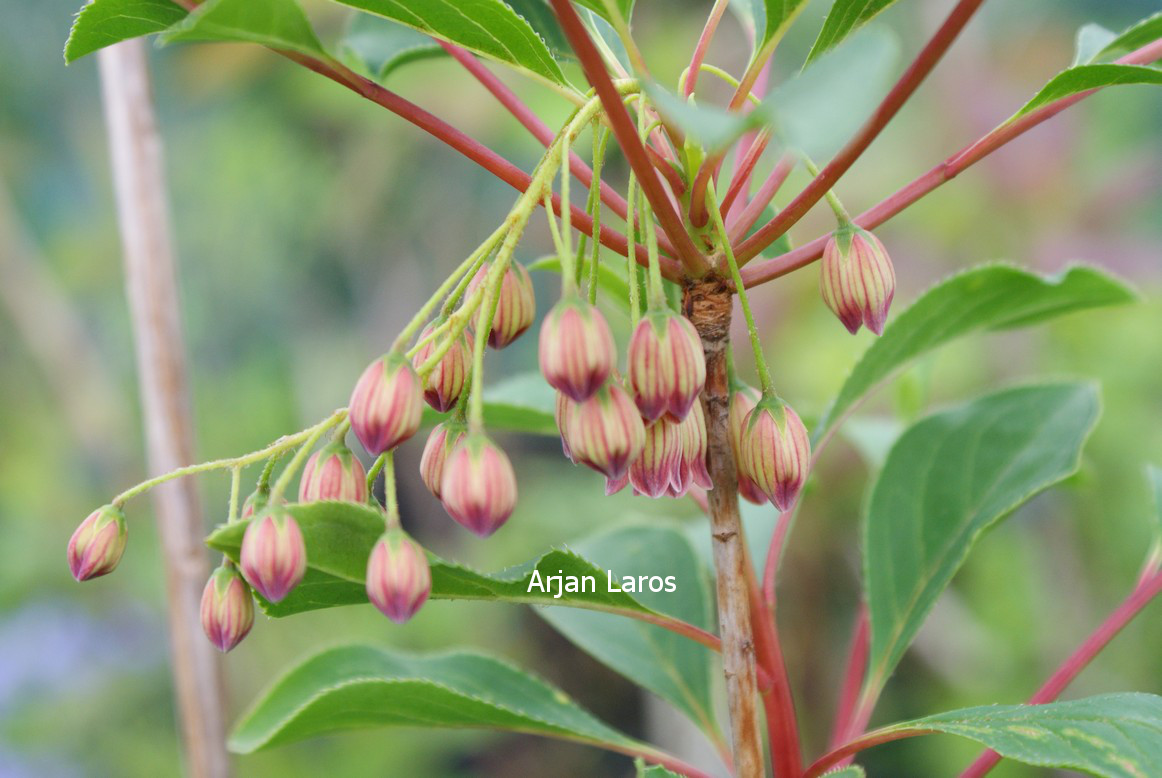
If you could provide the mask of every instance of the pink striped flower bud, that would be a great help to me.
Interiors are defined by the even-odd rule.
[[[393,353],[381,357],[367,367],[354,388],[349,407],[349,417],[354,434],[369,453],[378,455],[396,446],[411,436],[419,429],[422,407],[420,381],[414,369],[401,354]]]
[[[895,277],[893,265],[882,243],[873,234],[849,223],[837,229],[826,243],[821,263],[820,286],[823,300],[852,334],[856,333],[863,323],[877,336],[882,333],[895,290]]]
[[[753,504],[761,505],[767,502],[767,497],[744,472],[740,444],[746,418],[760,398],[759,392],[752,387],[744,386],[733,390],[731,395],[728,422],[732,451],[736,465],[739,492],[742,497]]]
[[[695,485],[708,490],[713,486],[706,464],[707,446],[707,433],[704,413],[700,402],[696,402],[692,407],[690,413],[677,425],[681,444],[679,457],[671,487],[670,494],[675,497],[684,496],[691,486]]]
[[[675,475],[682,452],[682,442],[678,424],[668,416],[663,416],[645,427],[645,440],[641,455],[630,466],[628,475],[635,492],[653,498],[658,498],[668,493]]]
[[[307,569],[307,559],[305,543],[297,522],[285,509],[278,507],[258,515],[246,529],[241,548],[240,565],[246,579],[254,589],[270,602],[280,602],[302,579]]]
[[[429,374],[422,379],[423,396],[426,402],[437,411],[443,413],[452,408],[459,399],[466,385],[471,368],[473,338],[466,330],[451,346]],[[442,342],[438,338],[426,343],[417,350],[412,361],[413,367],[418,371],[438,349]],[[421,342],[434,328],[434,324],[428,324],[420,334]]]
[[[634,399],[645,421],[653,421],[668,412],[677,420],[684,419],[697,399],[705,383],[705,359],[700,337],[690,321],[669,310],[654,310],[645,315],[633,333],[628,350],[628,378]]]
[[[507,521],[515,506],[517,491],[515,475],[509,459],[502,450],[481,433],[470,433],[452,451],[447,458],[441,489],[444,507],[454,520],[480,537],[488,537]]]
[[[222,652],[228,652],[244,639],[254,624],[254,611],[251,590],[233,565],[225,564],[215,570],[207,582],[202,595],[200,613],[203,630],[211,642]]]
[[[532,282],[527,270],[518,262],[512,261],[507,269],[499,291],[499,295],[488,341],[489,345],[497,349],[503,348],[512,342],[522,334],[532,325],[535,314],[535,297]],[[485,263],[477,273],[469,287],[470,293],[476,290],[487,276],[490,265]]]
[[[431,589],[431,578],[429,565],[424,549],[397,526],[387,530],[375,544],[369,558],[366,579],[366,590],[370,601],[385,615],[394,622],[403,623],[410,619],[427,600]]]
[[[630,464],[641,454],[645,439],[644,426],[636,407],[626,391],[616,381],[609,381],[595,394],[587,400],[576,405],[570,421],[569,438],[576,461],[586,465],[615,481],[626,475]]]
[[[437,425],[433,428],[425,444],[420,461],[420,471],[423,482],[433,496],[440,500],[442,494],[441,487],[448,455],[466,434],[467,428],[463,421],[453,418]]]
[[[740,443],[742,458],[739,468],[769,500],[781,511],[787,510],[795,501],[805,481],[810,463],[810,441],[804,425],[792,408],[776,397],[764,397],[746,417]]]
[[[539,342],[539,359],[541,370],[549,384],[578,403],[585,401],[600,389],[612,372],[617,356],[613,337],[603,316],[597,308],[576,295],[560,300],[549,313],[541,327]]]
[[[576,409],[576,403],[563,393],[558,392],[556,397],[555,416],[556,425],[560,435],[564,455],[572,462],[576,463],[570,440],[571,421]]]
[[[67,549],[67,559],[72,574],[78,582],[106,575],[114,570],[122,557],[127,541],[127,529],[122,509],[112,505],[106,505],[91,513],[76,529],[70,539]]]
[[[300,481],[299,502],[310,502],[322,500],[336,500],[363,503],[367,502],[366,473],[361,463],[342,441],[334,441],[311,455],[305,466]]]

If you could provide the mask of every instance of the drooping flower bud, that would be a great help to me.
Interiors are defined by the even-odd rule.
[[[671,487],[671,496],[683,497],[693,484],[705,489],[711,489],[713,485],[706,465],[707,445],[707,433],[704,413],[700,402],[696,402],[692,407],[690,413],[678,425],[679,436],[681,444],[679,457]]]
[[[414,369],[401,354],[393,353],[381,357],[367,367],[356,384],[350,401],[349,414],[352,430],[368,452],[376,456],[394,447],[411,436],[419,429],[422,407],[420,381]]]
[[[411,618],[427,600],[431,589],[431,580],[429,564],[424,550],[401,529],[397,527],[388,530],[379,538],[372,550],[369,558],[366,579],[366,591],[371,602],[393,622],[402,623]]]
[[[527,270],[520,262],[512,261],[507,269],[500,288],[494,317],[488,339],[488,344],[497,349],[503,348],[512,342],[522,334],[532,325],[535,314],[535,297],[532,282]],[[486,277],[491,263],[482,266],[469,286],[470,293],[476,290]]]
[[[682,442],[677,423],[668,416],[663,416],[645,427],[645,440],[641,455],[629,467],[629,482],[633,485],[635,492],[655,499],[667,494],[674,478],[682,452]]]
[[[253,626],[254,618],[253,602],[250,588],[233,565],[221,565],[210,577],[203,591],[200,610],[202,628],[209,639],[221,652],[228,652],[244,639]]]
[[[301,581],[306,572],[307,562],[305,543],[298,525],[289,512],[279,507],[257,516],[248,526],[243,538],[240,556],[241,569],[246,579],[254,589],[270,602],[279,602]]]
[[[640,456],[645,440],[644,426],[636,407],[626,391],[616,381],[609,381],[593,396],[575,406],[570,420],[569,437],[575,461],[584,464],[614,480],[624,477],[631,463]]]
[[[567,396],[562,393],[558,392],[556,397],[555,416],[556,425],[560,435],[564,455],[572,462],[576,463],[570,440],[572,418],[575,412],[577,404]]]
[[[740,444],[747,417],[760,398],[759,392],[751,387],[741,387],[733,390],[731,394],[728,421],[732,451],[736,465],[739,494],[748,501],[757,505],[762,505],[768,501],[766,496],[745,473],[742,463],[742,455]]]
[[[453,417],[437,425],[433,428],[425,444],[420,461],[420,471],[423,482],[433,496],[440,500],[442,494],[441,488],[447,457],[465,435],[467,430],[465,423]]]
[[[740,443],[742,459],[739,468],[769,500],[781,511],[787,510],[796,499],[806,478],[810,463],[810,441],[804,425],[792,408],[776,397],[764,397],[746,417]]]
[[[632,336],[628,350],[628,376],[634,400],[646,421],[653,421],[668,412],[677,420],[684,419],[697,399],[705,383],[705,359],[700,337],[690,321],[671,311],[663,309],[649,312],[642,319]]]
[[[539,359],[541,371],[549,384],[578,403],[585,401],[601,388],[611,373],[616,360],[616,349],[612,335],[603,316],[597,308],[575,294],[561,300],[549,313],[541,327],[539,342]]]
[[[510,516],[515,506],[517,491],[515,475],[509,459],[502,450],[481,433],[470,433],[448,454],[441,489],[444,507],[454,520],[480,537],[487,537],[497,530]]]
[[[448,411],[455,405],[464,389],[471,369],[473,338],[466,330],[451,346],[429,374],[422,379],[423,397],[430,406],[441,413]],[[439,338],[426,343],[417,350],[412,361],[413,367],[418,371],[436,351],[440,344]],[[434,324],[428,324],[420,334],[421,342],[434,328]]]
[[[300,481],[299,502],[311,502],[321,500],[337,500],[361,503],[367,502],[366,473],[361,463],[342,441],[334,441],[310,456],[305,466]]]
[[[71,573],[78,582],[108,574],[114,570],[119,562],[125,549],[127,540],[127,529],[122,509],[112,505],[106,505],[91,513],[76,529],[70,539],[67,549],[67,557]]]
[[[826,243],[821,263],[820,286],[823,300],[852,334],[856,333],[863,323],[877,336],[882,333],[895,290],[895,277],[893,265],[882,243],[873,234],[849,223],[837,229]]]

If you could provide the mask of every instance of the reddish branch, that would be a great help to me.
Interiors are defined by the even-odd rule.
[[[706,258],[698,251],[670,200],[648,157],[632,120],[609,76],[599,53],[569,0],[551,0],[563,30],[580,61],[587,78],[601,100],[608,120],[623,152],[638,178],[643,191],[658,219],[660,225],[675,247],[675,252],[686,270],[696,277],[705,273],[709,268]]]
[[[762,131],[756,135],[741,158],[735,170],[726,192],[722,199],[720,207],[723,212],[729,212],[736,198],[743,192],[744,188],[749,182],[756,164],[766,148],[770,138],[769,131]]]
[[[688,98],[694,94],[698,77],[706,54],[719,22],[726,8],[729,4],[729,0],[717,0],[710,13],[694,50],[688,70],[683,95]]]
[[[736,242],[745,236],[773,199],[794,168],[796,161],[793,155],[788,153],[781,157],[756,194],[738,215],[736,221],[729,225],[730,239]],[[741,272],[745,282],[747,268],[743,268]]]
[[[931,71],[984,0],[960,0],[944,23],[908,68],[862,128],[792,202],[773,219],[735,249],[735,253],[740,263],[748,261],[781,236],[823,197],[870,145]]]

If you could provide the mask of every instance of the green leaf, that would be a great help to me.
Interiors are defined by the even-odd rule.
[[[763,14],[763,33],[757,48],[761,49],[765,46],[777,43],[802,10],[806,7],[808,0],[763,0],[762,4]]]
[[[629,311],[629,287],[623,263],[603,261],[598,268],[598,286],[602,293],[602,299],[614,301],[621,310]],[[527,265],[529,271],[545,271],[561,274],[561,259],[555,255],[546,255]],[[582,277],[588,277],[588,259],[583,260]],[[645,274],[641,272],[638,276],[640,284]]]
[[[168,28],[186,16],[186,11],[169,0],[91,0],[79,12],[72,26],[64,51],[66,63],[70,63],[92,52],[121,41],[159,32]]]
[[[182,20],[160,35],[160,42],[167,43],[178,41],[207,41],[250,42],[276,49],[290,50],[313,56],[327,56],[302,9],[295,0],[207,0]]]
[[[521,69],[554,85],[568,87],[568,83],[545,43],[527,22],[500,0],[336,0],[342,4],[375,14],[416,29],[425,34],[451,42],[498,62]]]
[[[709,649],[661,627],[611,614],[568,608],[539,609],[537,613],[578,646],[610,668],[670,702],[712,737],[720,737],[714,715]],[[709,631],[713,630],[713,611],[708,587],[709,575],[683,533],[669,527],[645,525],[622,527],[589,538],[573,546],[579,554],[612,574],[615,582],[624,575],[656,577],[660,589],[668,575],[673,577],[674,591],[651,591],[648,585],[633,596],[643,605]]]
[[[928,291],[890,322],[883,335],[874,341],[853,369],[815,431],[813,439],[817,443],[864,396],[913,359],[971,332],[1009,329],[1033,324],[1075,311],[1130,302],[1136,299],[1134,293],[1121,282],[1095,269],[1083,266],[1074,267],[1059,275],[1041,276],[1009,265],[989,264],[970,269],[945,280]]]
[[[401,25],[372,14],[356,13],[338,47],[341,56],[348,65],[376,81],[384,81],[396,69],[412,62],[446,56],[443,48],[430,37],[412,28]]]
[[[1101,50],[1091,57],[1089,61],[1101,61],[1115,58],[1123,54],[1137,49],[1162,37],[1162,11],[1136,23],[1118,34],[1111,40],[1105,44]]]
[[[1095,60],[1105,47],[1117,38],[1117,34],[1098,24],[1090,23],[1079,28],[1075,42],[1075,53],[1072,66],[1089,63]]]
[[[862,767],[854,765],[838,770],[829,772],[824,774],[824,778],[866,778],[866,774]]]
[[[1058,74],[1039,92],[1015,114],[1007,120],[1006,124],[1059,99],[1090,90],[1115,85],[1145,84],[1162,85],[1162,70],[1153,67],[1134,65],[1112,64],[1086,64],[1072,67]]]
[[[896,2],[896,0],[835,0],[825,20],[822,28],[807,57],[807,63],[812,62],[828,50],[835,47],[849,35]]]
[[[977,707],[948,712],[892,726],[878,732],[907,731],[941,732],[967,738],[983,745],[1010,759],[1037,766],[1077,770],[1105,778],[1146,778],[1157,775],[1158,766],[1162,764],[1162,697],[1139,693],[1101,695],[1072,701],[1035,705],[1002,705]]]
[[[554,58],[558,60],[571,60],[575,58],[567,38],[547,0],[504,0],[518,15],[525,19],[532,28],[544,41]]]
[[[486,426],[521,433],[550,436],[559,436],[555,419],[555,393],[538,372],[525,372],[505,379],[484,389],[484,415]],[[424,427],[433,426],[448,416],[425,406],[422,421]]]
[[[603,19],[611,22],[613,18],[609,10],[609,6],[613,7],[621,18],[629,22],[636,0],[573,0],[577,5],[588,9]]]
[[[662,616],[624,591],[608,592],[604,570],[568,549],[553,549],[536,560],[488,576],[429,554],[432,577],[431,599],[487,600],[540,605],[570,606],[650,618]],[[372,547],[384,529],[383,513],[371,506],[327,501],[286,506],[301,528],[308,551],[308,570],[303,582],[279,603],[259,602],[269,616],[281,617],[316,609],[368,602],[364,587],[367,562]],[[237,562],[246,522],[218,526],[206,540],[208,545]],[[593,576],[594,585],[583,592],[564,592],[558,599],[553,592],[530,586],[536,572],[542,582],[549,575]]]
[[[1009,389],[925,418],[904,432],[891,450],[872,491],[864,525],[864,572],[871,626],[868,689],[878,693],[940,595],[966,559],[974,543],[988,529],[1034,495],[1076,471],[1082,447],[1099,416],[1099,399],[1094,385],[1063,383]]]
[[[482,654],[458,652],[424,656],[403,654],[372,646],[338,646],[317,655],[294,668],[267,690],[238,722],[228,741],[230,749],[242,754],[331,732],[386,726],[414,726],[448,728],[491,728],[560,738],[619,749],[650,750],[592,716],[561,690],[500,660]]]

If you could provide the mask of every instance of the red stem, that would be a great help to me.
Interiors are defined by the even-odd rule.
[[[787,153],[780,158],[769,175],[753,198],[738,215],[736,220],[729,228],[729,237],[732,243],[741,240],[760,217],[765,209],[771,202],[781,187],[795,167],[796,160],[793,154]],[[741,271],[745,280],[747,267]]]
[[[776,585],[777,569],[782,555],[782,551],[797,507],[797,503],[790,506],[778,515],[775,527],[771,537],[764,569],[762,589],[764,597],[769,607],[774,609],[776,601]]]
[[[744,263],[755,256],[783,234],[822,198],[870,145],[931,71],[984,0],[960,0],[949,16],[901,77],[859,132],[848,143],[787,207],[778,213],[774,219],[736,247],[735,253],[739,262]]]
[[[957,176],[965,169],[1022,134],[1099,90],[1093,89],[1063,98],[1010,122],[1003,124],[934,167],[855,219],[860,226],[870,230],[886,221],[941,185]],[[741,274],[745,285],[749,287],[769,281],[805,266],[821,257],[828,236],[822,236],[780,256],[742,269]],[[1159,39],[1117,60],[1118,64],[1144,64],[1162,57],[1162,39]]]
[[[551,0],[563,30],[579,60],[588,80],[600,98],[613,131],[623,152],[638,178],[643,191],[658,218],[659,223],[674,245],[676,253],[686,270],[696,276],[704,274],[709,268],[706,258],[698,251],[669,199],[639,138],[633,122],[609,76],[599,53],[569,0]]]
[[[688,98],[693,95],[702,64],[719,22],[726,8],[729,4],[729,0],[716,0],[699,38],[692,56],[687,75],[684,92],[684,96]]]
[[[856,736],[859,731],[852,731],[856,707],[866,671],[870,645],[870,620],[867,605],[861,603],[853,632],[850,650],[830,742],[830,748],[837,748],[849,739]]]
[[[1080,673],[1147,604],[1162,591],[1162,573],[1154,572],[1152,576],[1142,579],[1131,593],[1083,643],[1055,671],[1040,689],[1028,700],[1028,704],[1043,704],[1055,700]],[[961,774],[961,778],[979,778],[987,774],[1002,758],[995,752],[990,750],[984,752]]]
[[[770,132],[763,131],[756,135],[737,165],[726,192],[722,199],[720,208],[724,212],[729,212],[736,199],[749,181],[757,162],[765,150],[770,139]]]
[[[740,140],[736,148],[734,167],[734,177],[739,175],[743,156],[742,149],[745,148],[749,150],[759,139],[763,133],[758,130],[749,130]],[[733,207],[723,209],[728,227],[733,224],[737,217],[738,211],[745,203],[745,196],[741,198],[736,198],[729,204]],[[765,93],[770,70],[770,65],[769,61],[760,71],[753,88],[754,92],[760,94]],[[739,187],[740,193],[748,193],[753,169],[746,172]],[[743,106],[743,110],[752,108],[749,102]],[[734,186],[736,182],[732,181],[730,186]]]
[[[831,751],[821,757],[808,767],[806,771],[802,774],[802,778],[818,778],[826,772],[838,766],[860,751],[889,742],[933,733],[929,730],[915,729],[887,729],[871,733]]]

